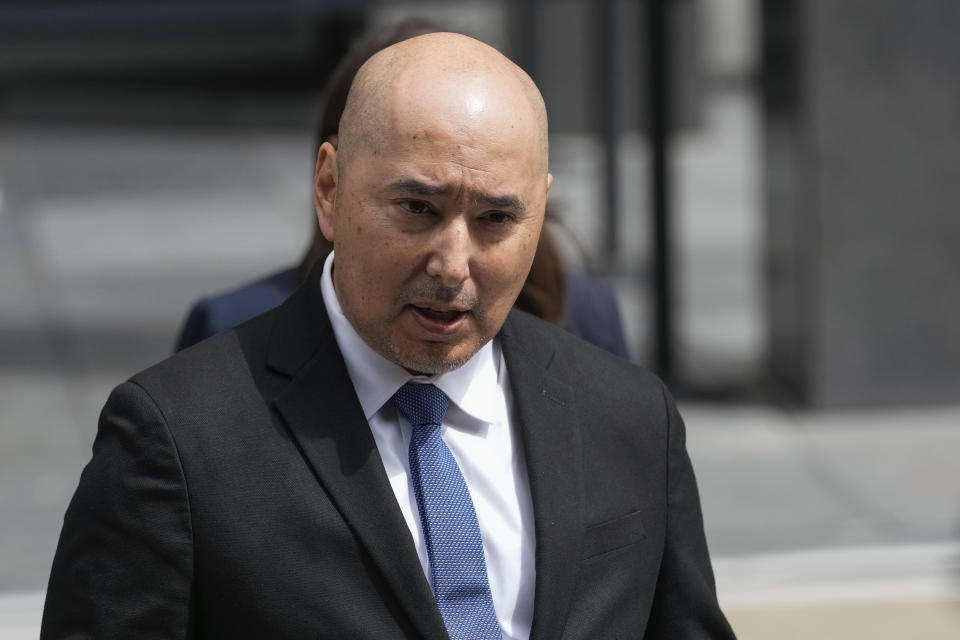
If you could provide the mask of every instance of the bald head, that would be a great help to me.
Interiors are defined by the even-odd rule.
[[[353,82],[339,127],[338,164],[342,170],[353,154],[359,152],[377,152],[394,135],[430,135],[429,129],[445,128],[483,144],[499,138],[529,148],[531,161],[546,174],[548,153],[547,118],[542,96],[530,77],[521,69],[492,47],[467,36],[442,32],[423,35],[393,45],[372,56],[359,70]]]
[[[522,287],[534,258],[552,178],[547,171],[547,127],[543,100],[529,77],[494,49],[468,37],[449,33],[435,33],[406,40],[373,55],[356,74],[340,124],[338,146],[325,142],[319,149],[313,192],[321,231],[334,245],[333,284],[344,315],[366,343],[380,355],[410,372],[438,374],[461,366],[498,333]]]

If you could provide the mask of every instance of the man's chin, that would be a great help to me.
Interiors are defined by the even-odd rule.
[[[460,367],[467,362],[471,358],[457,358],[434,356],[408,356],[406,357],[399,357],[394,361],[410,373],[414,375],[425,375],[430,376],[450,372]]]
[[[462,344],[450,345],[439,343],[432,343],[422,348],[414,349],[396,349],[388,358],[414,375],[436,375],[452,371],[467,363],[483,345],[486,341],[478,341],[473,344]]]

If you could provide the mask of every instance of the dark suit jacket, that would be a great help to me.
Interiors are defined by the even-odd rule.
[[[301,284],[296,269],[288,269],[268,276],[227,292],[199,300],[191,308],[177,341],[176,350],[181,350],[217,333],[233,327],[281,304]],[[566,279],[565,328],[584,339],[625,359],[629,359],[624,333],[614,291],[608,283],[581,275],[568,275]]]
[[[41,638],[317,638],[356,639],[446,638],[444,627],[334,338],[322,299],[317,268],[308,283],[278,308],[179,353],[118,386],[103,409],[93,455],[68,510],[53,567],[43,619]],[[717,604],[694,479],[684,444],[684,427],[666,390],[654,376],[529,315],[513,311],[499,334],[515,401],[515,423],[522,439],[535,515],[536,565],[534,639],[661,638],[732,638]]]

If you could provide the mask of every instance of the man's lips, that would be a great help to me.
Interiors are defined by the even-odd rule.
[[[465,312],[461,310],[453,309],[445,310],[413,305],[415,310],[431,319],[446,322],[452,322]]]
[[[457,308],[446,305],[428,305],[409,304],[408,308],[422,327],[434,333],[449,334],[457,330],[467,317],[469,310]]]

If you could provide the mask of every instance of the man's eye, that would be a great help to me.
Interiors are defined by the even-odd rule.
[[[504,212],[496,211],[486,213],[485,217],[488,221],[497,224],[502,224],[510,222],[513,218],[510,214]]]
[[[413,200],[409,200],[400,202],[400,206],[411,213],[416,214],[424,214],[429,212],[429,208],[426,202]]]

